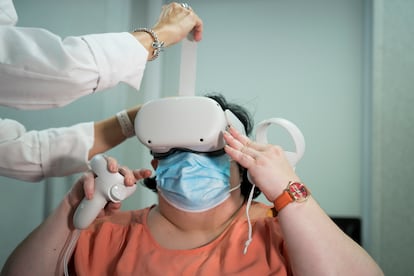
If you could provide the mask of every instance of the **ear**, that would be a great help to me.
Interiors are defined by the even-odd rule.
[[[159,161],[155,159],[152,159],[151,162],[151,164],[154,170],[157,168],[158,164]]]

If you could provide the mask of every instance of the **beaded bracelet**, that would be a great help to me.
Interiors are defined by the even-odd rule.
[[[154,50],[153,51],[152,56],[150,59],[150,61],[152,61],[156,59],[159,55],[160,52],[163,51],[164,47],[164,42],[158,40],[158,36],[156,34],[152,29],[146,28],[139,28],[137,29],[136,29],[132,32],[145,32],[149,34],[150,34],[154,41],[152,43],[152,45],[151,45]]]

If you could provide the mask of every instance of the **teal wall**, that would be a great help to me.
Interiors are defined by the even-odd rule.
[[[360,198],[361,176],[361,134],[362,125],[361,100],[364,93],[363,86],[364,77],[362,65],[364,57],[364,8],[363,1],[322,1],[275,1],[271,0],[253,1],[214,1],[192,0],[190,4],[200,15],[206,23],[204,38],[198,48],[196,91],[200,94],[212,91],[221,92],[230,99],[242,104],[253,112],[256,123],[271,117],[283,117],[297,124],[304,134],[306,142],[305,158],[297,165],[297,170],[302,178],[310,187],[314,195],[329,214],[339,216],[361,216]],[[177,84],[178,72],[173,70],[179,66],[178,54],[165,55],[164,78],[168,84]],[[270,141],[293,149],[290,140],[274,128],[275,133]],[[162,91],[167,94],[176,94],[176,87],[169,85]],[[231,20],[227,19],[231,13]]]
[[[374,2],[374,17],[373,78],[373,89],[372,102],[373,106],[372,167],[373,198],[372,229],[373,239],[372,252],[382,265],[386,275],[414,275],[414,268],[412,264],[414,241],[414,217],[413,213],[414,203],[412,196],[414,192],[414,143],[414,77],[414,2],[409,0],[399,0],[391,1],[382,0]]]

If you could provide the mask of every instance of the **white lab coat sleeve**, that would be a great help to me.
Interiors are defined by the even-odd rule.
[[[18,17],[12,1],[13,0],[0,0],[0,25],[14,25],[17,23]]]
[[[0,150],[1,154],[0,163],[0,175],[25,181],[36,182],[48,177],[59,176],[64,176],[88,170],[88,153],[93,144],[94,136],[94,127],[93,122],[79,124],[69,127],[55,128],[39,131],[26,131],[23,125],[13,120],[5,119],[0,119]]]
[[[87,35],[80,37],[68,37],[63,40],[58,36],[44,29],[30,28],[23,28],[11,26],[0,26],[0,104],[21,109],[40,109],[57,107],[65,105],[83,96],[112,87],[123,81],[138,90],[139,88],[147,61],[148,51],[128,32]]]
[[[0,0],[0,105],[8,106],[23,109],[40,109],[57,107],[65,105],[85,95],[112,87],[121,82],[126,83],[139,90],[147,60],[148,52],[129,32],[85,35],[68,37],[64,39],[44,29],[16,27],[17,17],[12,0]]]

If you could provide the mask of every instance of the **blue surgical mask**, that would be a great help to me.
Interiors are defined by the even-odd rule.
[[[230,158],[225,154],[218,156],[211,156],[189,152],[178,152],[166,158],[159,160],[158,166],[156,170],[157,186],[160,195],[169,203],[178,209],[189,212],[201,212],[209,210],[217,206],[226,200],[230,196],[230,192],[238,188],[240,186],[230,189]]]

